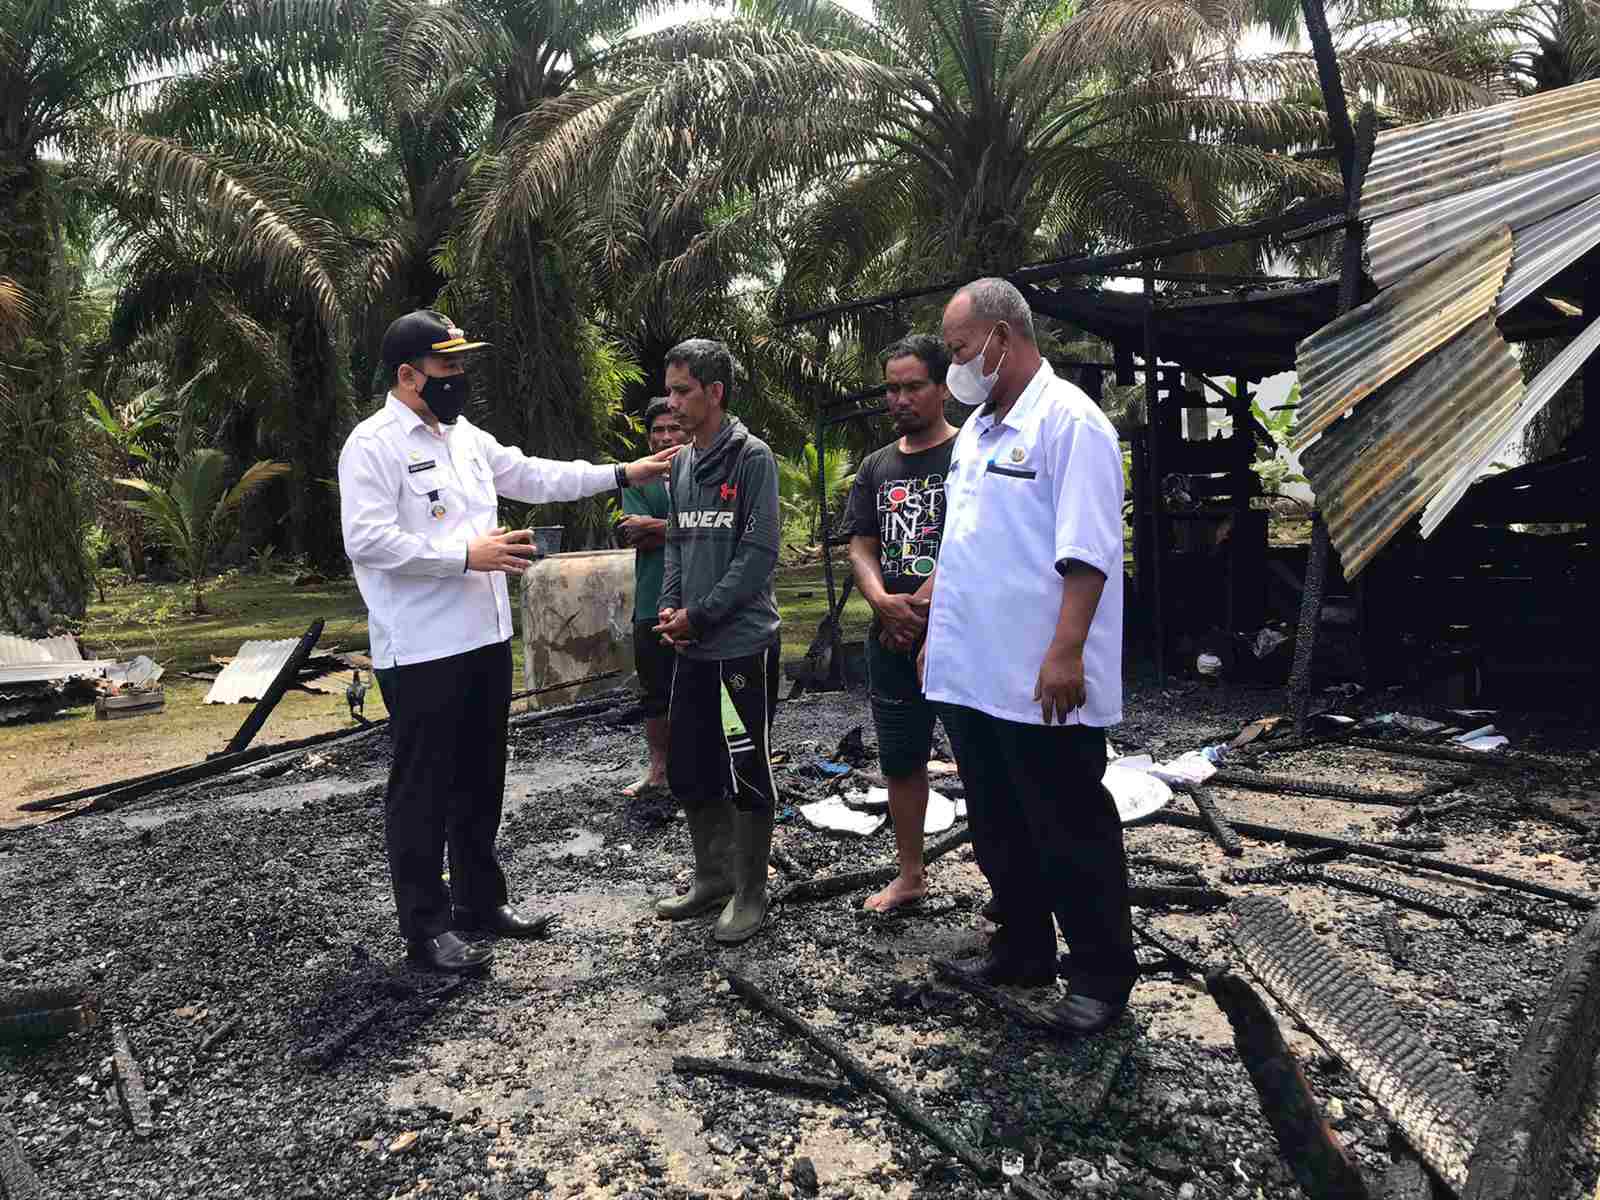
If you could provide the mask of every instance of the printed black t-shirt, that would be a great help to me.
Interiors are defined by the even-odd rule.
[[[955,440],[954,436],[934,447],[911,455],[900,452],[898,440],[868,455],[858,469],[847,506],[848,532],[853,536],[877,536],[880,541],[880,563],[885,589],[893,594],[916,592],[935,569],[945,517],[945,484]]]

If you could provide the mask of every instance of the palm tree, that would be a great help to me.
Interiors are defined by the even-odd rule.
[[[78,555],[62,555],[59,544],[78,545],[87,516],[75,439],[81,402],[73,300],[83,268],[71,251],[88,240],[79,198],[110,181],[136,181],[162,202],[186,212],[196,224],[257,253],[268,275],[286,292],[304,292],[326,312],[333,293],[331,281],[302,251],[303,243],[282,210],[285,198],[264,193],[234,164],[199,154],[168,138],[135,131],[117,122],[144,101],[155,80],[200,76],[217,41],[255,20],[255,33],[271,32],[278,4],[224,5],[193,14],[183,0],[0,0],[0,94],[7,98],[0,116],[0,264],[31,305],[31,334],[7,354],[7,438],[0,442],[0,623],[25,633],[42,631],[58,615],[81,616],[89,582]],[[275,61],[259,40],[254,55],[259,64]]]
[[[685,25],[624,44],[571,91],[515,126],[497,163],[487,165],[474,231],[488,244],[583,193],[613,226],[618,244],[638,235],[626,218],[659,183],[659,163],[684,153],[701,190],[724,196],[748,189],[773,202],[803,203],[805,212],[785,252],[782,305],[792,310],[909,282],[1010,270],[1030,259],[1120,246],[1226,222],[1254,194],[1286,184],[1307,192],[1334,190],[1338,178],[1325,164],[1299,161],[1280,151],[1325,140],[1325,113],[1305,96],[1317,83],[1311,55],[1287,52],[1242,59],[1233,49],[1252,12],[1241,0],[1104,0],[1075,9],[1046,0],[880,0],[869,20],[827,0],[743,0],[739,20]],[[1393,113],[1415,114],[1480,103],[1485,89],[1418,62],[1411,52],[1373,42],[1345,55],[1346,81]]]
[[[226,484],[228,460],[223,452],[209,448],[191,452],[164,485],[139,478],[121,478],[117,482],[141,494],[125,502],[146,519],[154,536],[174,554],[192,589],[192,611],[198,615],[206,612],[202,587],[214,552],[224,544],[243,501],[273,479],[288,475],[291,469],[285,462],[257,461],[230,488]]]

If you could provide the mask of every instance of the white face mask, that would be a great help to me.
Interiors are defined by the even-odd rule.
[[[1005,360],[1004,352],[993,373],[983,374],[983,358],[997,324],[991,330],[978,354],[965,363],[951,362],[947,370],[946,385],[952,396],[960,403],[970,408],[986,403],[998,380],[998,374]]]

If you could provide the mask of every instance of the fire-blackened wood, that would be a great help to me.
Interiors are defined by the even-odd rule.
[[[853,1083],[880,1096],[896,1116],[968,1167],[983,1181],[995,1181],[1001,1174],[995,1163],[956,1132],[934,1118],[880,1074],[870,1069],[836,1039],[818,1029],[770,996],[754,983],[737,972],[729,971],[727,977],[734,991],[758,1009],[773,1017],[795,1034],[805,1039],[833,1060]]]
[[[1370,1200],[1370,1192],[1358,1167],[1353,1163],[1323,1117],[1310,1087],[1266,1006],[1248,983],[1224,970],[1208,974],[1206,987],[1231,1024],[1236,1048],[1261,1100],[1262,1110],[1274,1132],[1282,1156],[1309,1200]]]
[[[1243,845],[1237,833],[1223,816],[1210,793],[1204,787],[1196,787],[1188,793],[1212,837],[1227,856],[1236,857],[1243,855]]]
[[[1594,915],[1573,939],[1560,975],[1548,987],[1512,1063],[1509,1080],[1485,1120],[1470,1160],[1463,1200],[1546,1200],[1556,1183],[1571,1123],[1578,1112],[1600,1038],[1600,914]]]
[[[1431,871],[1469,879],[1562,902],[1583,910],[1594,909],[1599,899],[1594,893],[1582,893],[1488,871],[1443,859],[1415,854],[1370,843],[1303,831],[1247,822],[1234,822],[1236,828],[1245,836],[1292,845],[1332,848],[1361,857],[1372,858],[1414,870]],[[1204,830],[1200,818],[1169,809],[1157,814],[1155,820],[1184,828]]]
[[[113,1056],[118,1099],[135,1135],[141,1138],[149,1138],[153,1132],[153,1117],[143,1076],[125,1033],[120,1025],[112,1024]]]
[[[1265,774],[1233,770],[1219,770],[1207,780],[1209,784],[1285,794],[1299,794],[1390,806],[1406,807],[1453,790],[1462,780],[1453,780],[1400,791],[1368,788],[1331,782],[1304,779],[1296,776]]]
[[[846,1099],[854,1089],[844,1080],[808,1076],[774,1069],[750,1063],[685,1055],[673,1057],[672,1069],[677,1074],[714,1076],[754,1086],[826,1099]]]
[[[1131,885],[1130,890],[1130,904],[1134,907],[1152,908],[1161,907],[1179,907],[1209,911],[1226,906],[1231,898],[1228,894],[1208,887],[1187,887],[1148,885]]]
[[[829,898],[887,883],[898,874],[898,867],[891,865],[879,868],[802,880],[779,891],[772,899],[787,903],[803,902]],[[971,840],[970,828],[963,826],[928,844],[924,857],[925,866]]]

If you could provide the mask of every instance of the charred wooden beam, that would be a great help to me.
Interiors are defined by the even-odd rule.
[[[1222,814],[1208,790],[1203,787],[1196,787],[1188,794],[1206,825],[1208,831],[1227,857],[1240,857],[1243,853],[1243,845],[1237,833]]]
[[[677,1054],[672,1061],[672,1070],[678,1074],[708,1076],[728,1079],[738,1083],[824,1099],[846,1099],[855,1091],[847,1081],[798,1074],[733,1060],[707,1058]]]
[[[1512,1063],[1508,1082],[1484,1122],[1469,1164],[1462,1200],[1547,1200],[1557,1182],[1570,1127],[1579,1111],[1596,1051],[1600,1046],[1600,914],[1596,914],[1573,939],[1561,972],[1547,989]]]
[[[209,1053],[213,1048],[232,1035],[237,1029],[239,1023],[237,1019],[229,1019],[204,1036],[197,1047],[196,1055],[202,1057]]]
[[[805,879],[784,888],[774,895],[774,901],[788,903],[803,902],[829,898],[880,885],[891,881],[898,872],[898,866],[889,865],[869,870]],[[971,840],[970,828],[963,826],[926,845],[924,865],[930,865],[939,858]]]
[[[1389,900],[1397,904],[1439,917],[1467,922],[1477,915],[1480,905],[1476,902],[1442,895],[1400,884],[1388,879],[1356,876],[1323,868],[1313,872],[1310,877],[1334,887]]]
[[[1507,889],[1545,897],[1585,911],[1596,908],[1597,898],[1593,893],[1582,893],[1488,871],[1438,858],[1416,854],[1371,843],[1255,823],[1235,821],[1234,825],[1244,836],[1291,845],[1332,848],[1357,856],[1376,859],[1410,870],[1435,872],[1469,879]],[[1204,829],[1198,818],[1169,808],[1155,815],[1154,820],[1191,829]]]
[[[1223,970],[1207,975],[1207,989],[1231,1024],[1236,1048],[1260,1099],[1262,1110],[1278,1142],[1281,1155],[1309,1200],[1370,1200],[1370,1192],[1361,1173],[1327,1123],[1305,1077],[1265,1004],[1247,982]]]
[[[1374,839],[1374,844],[1396,849],[1415,851],[1433,851],[1446,849],[1446,843],[1443,838],[1428,836],[1413,836],[1411,837],[1394,837]]]
[[[1454,1189],[1466,1183],[1468,1159],[1477,1140],[1482,1103],[1468,1078],[1452,1063],[1417,1037],[1398,1013],[1394,1001],[1340,961],[1283,904],[1266,897],[1247,897],[1234,902],[1232,938],[1244,964],[1281,1006],[1303,1024],[1320,1044],[1343,1062],[1354,1078],[1435,1172]]]
[[[734,991],[759,1010],[771,1016],[833,1060],[853,1083],[880,1096],[896,1116],[973,1171],[982,1181],[991,1182],[999,1178],[1000,1173],[994,1162],[952,1129],[935,1119],[913,1100],[849,1051],[836,1039],[818,1029],[769,995],[754,983],[736,971],[728,971],[727,976]]]
[[[1202,865],[1159,855],[1142,853],[1129,853],[1126,858],[1129,866],[1146,866],[1159,870],[1182,875],[1197,874]]]
[[[118,1100],[136,1137],[147,1138],[153,1134],[153,1116],[142,1072],[132,1051],[127,1037],[120,1025],[112,1024],[113,1060]]]
[[[1349,740],[1350,745],[1398,756],[1479,768],[1484,767],[1551,772],[1561,772],[1559,764],[1530,756],[1504,750],[1483,752],[1443,746],[1391,741],[1375,738],[1356,736]]]
[[[1208,779],[1207,784],[1283,794],[1297,794],[1397,807],[1407,807],[1454,790],[1460,785],[1455,780],[1426,785],[1404,791],[1394,791],[1304,779],[1294,776],[1247,772],[1234,770],[1220,770]]]
[[[1224,881],[1231,883],[1273,883],[1303,876],[1305,870],[1309,867],[1343,857],[1345,853],[1343,849],[1330,847],[1292,855],[1256,867],[1228,869],[1223,875]]]
[[[1398,828],[1406,828],[1419,821],[1435,819],[1474,805],[1478,801],[1473,797],[1460,797],[1430,805],[1420,805],[1408,810],[1395,821]]]
[[[1229,894],[1209,887],[1198,887],[1143,885],[1130,885],[1130,903],[1133,907],[1148,908],[1179,907],[1209,911],[1226,906],[1233,899]]]
[[[1380,914],[1379,921],[1381,935],[1392,961],[1398,966],[1407,966],[1409,962],[1409,947],[1403,930],[1399,924],[1397,915],[1391,910],[1386,909]]]
[[[0,1200],[44,1200],[45,1192],[40,1180],[24,1157],[20,1143],[14,1130],[4,1116],[0,1114]]]
[[[1133,922],[1133,929],[1136,936],[1165,955],[1168,961],[1190,974],[1203,975],[1209,969],[1208,964],[1190,956],[1194,952],[1160,933],[1148,925],[1140,922]]]
[[[300,668],[316,645],[324,628],[324,619],[316,618],[283,663],[272,681],[225,748],[225,753],[239,753],[246,749],[290,686],[295,680]]]

